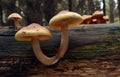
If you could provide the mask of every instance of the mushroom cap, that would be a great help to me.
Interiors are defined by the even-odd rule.
[[[89,21],[93,19],[90,18],[93,16],[89,15],[82,15],[83,20],[81,24],[86,24],[88,20]]]
[[[101,23],[103,23],[103,24],[107,22],[108,20],[109,22],[109,20],[108,16],[103,16],[103,18],[101,18]]]
[[[109,21],[109,17],[107,16],[103,16],[103,18],[104,20]]]
[[[99,11],[95,11],[92,15],[92,18],[96,18],[100,17],[100,18],[104,16],[103,12]]]
[[[35,36],[36,36],[40,39],[38,40],[46,40],[50,38],[51,38],[52,35],[50,31],[44,27],[43,27],[40,25],[36,23],[33,23],[29,25],[20,29],[15,35],[15,39],[19,41],[32,41],[32,37]]]
[[[51,18],[51,19],[49,23],[50,27],[57,29],[61,29],[62,26],[74,26],[80,24],[82,21],[83,20],[81,15],[77,13],[73,12],[66,11],[62,11],[58,13],[58,14]]]
[[[8,18],[8,19],[15,20],[21,20],[23,18],[17,13],[13,13],[9,15]]]

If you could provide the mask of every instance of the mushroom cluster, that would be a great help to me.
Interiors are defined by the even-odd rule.
[[[19,41],[31,41],[33,50],[35,55],[39,61],[46,65],[50,65],[54,64],[61,58],[62,58],[67,50],[69,38],[68,40],[68,27],[71,26],[75,26],[81,23],[83,20],[80,14],[73,12],[66,11],[62,11],[58,13],[58,14],[51,18],[50,23],[49,21],[49,26],[55,29],[61,29],[61,33],[62,31],[61,36],[62,34],[61,39],[61,41],[60,46],[56,54],[54,55],[56,56],[48,57],[44,54],[43,53],[40,47],[40,43],[39,45],[40,41],[38,40],[47,40],[52,37],[52,35],[50,31],[44,27],[36,23],[33,23],[27,26],[20,29],[15,35],[15,39]]]
[[[82,15],[83,21],[81,24],[103,24],[107,23],[108,20],[109,22],[109,18],[108,17],[103,15],[103,13],[99,11],[95,11],[92,15]]]

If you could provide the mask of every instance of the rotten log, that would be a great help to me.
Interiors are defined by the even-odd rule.
[[[92,58],[100,56],[105,56],[109,58],[113,58],[115,57],[110,55],[117,55],[117,59],[119,57],[120,49],[120,24],[92,24],[90,25],[79,25],[75,27],[70,27],[68,31],[69,33],[69,46],[67,52],[64,57],[64,58],[71,59],[89,58]],[[16,32],[12,29],[0,29],[0,59],[3,59],[4,56],[4,59],[10,59],[10,57],[20,57],[24,57],[24,59],[28,57],[30,58],[35,56],[34,55],[31,45],[31,43],[30,42],[26,42],[16,41],[14,38],[14,36]],[[61,36],[61,32],[60,30],[56,30],[48,27],[45,28],[47,28],[52,32],[53,36],[53,38],[49,40],[43,41],[41,41],[41,47],[44,53],[48,56],[52,56],[56,53],[58,48],[59,48]],[[14,58],[15,61],[16,58]],[[28,60],[27,58],[26,60]]]

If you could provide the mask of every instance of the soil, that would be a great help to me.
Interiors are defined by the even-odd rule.
[[[120,60],[118,59],[114,60],[98,59],[86,59],[72,60],[68,60],[64,59],[66,60],[62,60],[58,63],[54,65],[50,66],[46,66],[38,62],[34,63],[32,64],[34,65],[25,65],[25,64],[23,65],[17,64],[10,67],[0,67],[0,77],[120,77]]]

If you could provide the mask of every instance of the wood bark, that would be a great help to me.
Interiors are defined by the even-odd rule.
[[[3,17],[2,13],[2,9],[1,0],[0,1],[0,24],[1,26],[3,22],[2,19],[2,15]]]
[[[114,10],[115,4],[114,0],[110,0],[112,1],[109,1],[110,11],[110,23],[114,23]]]
[[[103,12],[105,16],[106,14],[106,2],[107,1],[103,0]]]
[[[72,3],[73,3],[72,0],[68,0],[68,3],[69,11],[72,11],[73,8]]]
[[[71,55],[75,55],[73,56],[79,57],[82,52],[83,53],[90,52],[96,51],[94,52],[100,51],[101,53],[105,51],[105,53],[111,51],[113,51],[119,50],[119,40],[120,34],[119,36],[120,30],[120,25],[118,24],[106,24],[104,25],[100,24],[98,25],[86,25],[80,26],[69,28],[69,46],[66,55],[69,55],[65,57],[67,57]],[[34,55],[30,53],[34,52],[32,50],[31,43],[29,42],[24,42],[16,41],[14,38],[15,31],[11,29],[0,29],[0,56],[2,53],[2,56],[7,55],[15,56],[18,55],[20,56],[20,53],[26,55],[24,54],[33,56]],[[41,47],[44,53],[49,55],[50,56],[55,54],[60,44],[61,31],[59,30],[55,30],[48,27],[52,32],[53,34],[53,38],[49,40],[45,41],[41,41]],[[112,46],[115,45],[118,49],[115,48],[115,50],[114,49],[114,46],[112,50]],[[75,54],[79,54],[79,56],[78,55],[76,56]],[[103,48],[100,47],[103,45]],[[107,47],[108,45],[108,49]],[[73,54],[71,54],[72,52]]]
[[[120,0],[118,0],[118,7],[119,17],[119,21],[120,19]]]
[[[93,24],[89,25],[81,25],[74,27],[69,28],[68,33],[69,31],[69,43],[67,52],[63,58],[64,59],[72,60],[87,59],[93,59],[95,58],[104,59],[105,56],[105,59],[119,59],[120,57],[120,24]],[[27,64],[32,65],[38,63],[39,63],[35,56],[34,55],[31,43],[30,42],[26,42],[16,41],[14,37],[15,33],[14,29],[0,29],[0,66],[3,67],[17,65],[17,66],[20,65]],[[58,49],[60,44],[61,32],[60,30],[56,30],[52,29],[47,26],[46,28],[47,28],[52,32],[53,36],[53,38],[49,40],[43,41],[40,42],[41,48],[44,54],[45,54],[48,56],[52,56],[56,53]]]

